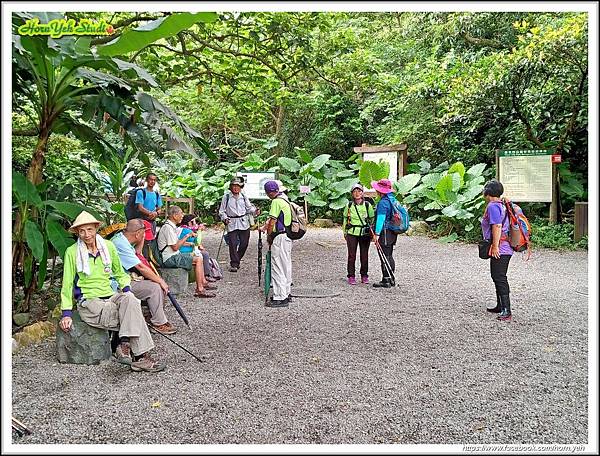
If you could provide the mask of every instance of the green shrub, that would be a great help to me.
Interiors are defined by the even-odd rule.
[[[574,242],[574,226],[572,223],[550,224],[546,219],[536,219],[531,221],[532,239],[532,244],[533,248],[538,247],[542,247],[556,249],[574,250],[579,249],[587,249],[588,244],[588,240],[587,236],[583,237],[580,241]]]

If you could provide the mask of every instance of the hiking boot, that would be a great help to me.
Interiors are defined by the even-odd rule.
[[[510,295],[502,295],[501,297],[500,295],[501,311],[499,315],[498,314],[497,320],[504,321],[512,321],[511,306],[510,299]]]
[[[287,298],[282,300],[277,300],[271,299],[266,305],[266,307],[275,308],[283,307],[287,307],[289,306],[289,302]]]
[[[497,293],[496,298],[497,296],[497,303],[495,307],[491,308],[486,308],[487,312],[496,313],[500,313],[501,311],[501,302],[500,297]]]
[[[177,330],[170,322],[166,322],[165,324],[159,325],[152,325],[152,328],[159,332],[163,334],[169,335],[174,334],[178,331]]]
[[[145,353],[139,360],[131,363],[131,370],[137,372],[142,371],[154,373],[162,371],[166,368],[166,363],[158,361],[152,358],[149,353]]]
[[[351,276],[350,278],[349,276],[347,280],[349,285],[355,285],[357,284],[356,280],[354,276]]]
[[[228,270],[230,271],[228,272],[237,272],[239,268],[237,267],[230,266]]]
[[[132,358],[130,344],[129,342],[121,342],[117,347],[115,351],[115,357],[118,362],[123,364],[130,365],[132,364]]]
[[[373,287],[378,288],[390,288],[393,286],[390,280],[388,279],[383,279],[382,281],[374,283],[373,286]]]
[[[369,282],[368,276],[361,276],[361,283],[366,284],[370,283]]]

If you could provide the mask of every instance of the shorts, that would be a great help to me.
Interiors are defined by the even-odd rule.
[[[193,261],[191,254],[183,253],[179,253],[170,257],[162,263],[164,268],[182,268],[188,271],[193,268],[192,260]]]

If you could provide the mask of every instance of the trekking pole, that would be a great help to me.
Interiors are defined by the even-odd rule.
[[[32,433],[32,431],[28,428],[20,421],[17,419],[11,416],[12,420],[12,429],[20,435],[18,436],[28,435]]]
[[[388,273],[393,280],[394,284],[396,283],[396,279],[394,274],[392,271],[391,266],[383,251],[383,249],[380,244],[378,240],[376,240],[375,243],[377,251],[383,264],[387,270]],[[375,234],[371,226],[370,229],[372,236],[375,236]]]
[[[199,358],[199,357],[192,353],[184,347],[176,342],[165,334],[161,332],[155,328],[149,325],[149,327],[153,332],[161,334],[164,337],[193,357],[200,362],[204,362],[205,361]]]
[[[220,242],[216,258],[217,263],[218,263],[220,252],[223,241],[224,236],[227,229],[227,225],[225,225],[224,228],[223,233],[222,233]]]

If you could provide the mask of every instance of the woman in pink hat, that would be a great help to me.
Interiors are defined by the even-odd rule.
[[[378,242],[389,265],[392,273],[395,272],[395,263],[393,257],[393,249],[397,239],[397,233],[391,230],[386,229],[387,224],[393,216],[393,205],[396,200],[393,190],[392,182],[388,179],[383,179],[371,182],[371,187],[375,189],[380,199],[376,207],[375,226],[373,242]],[[386,264],[382,261],[381,267],[383,277],[381,281],[373,284],[373,287],[392,288],[395,284],[394,278],[391,276]]]

